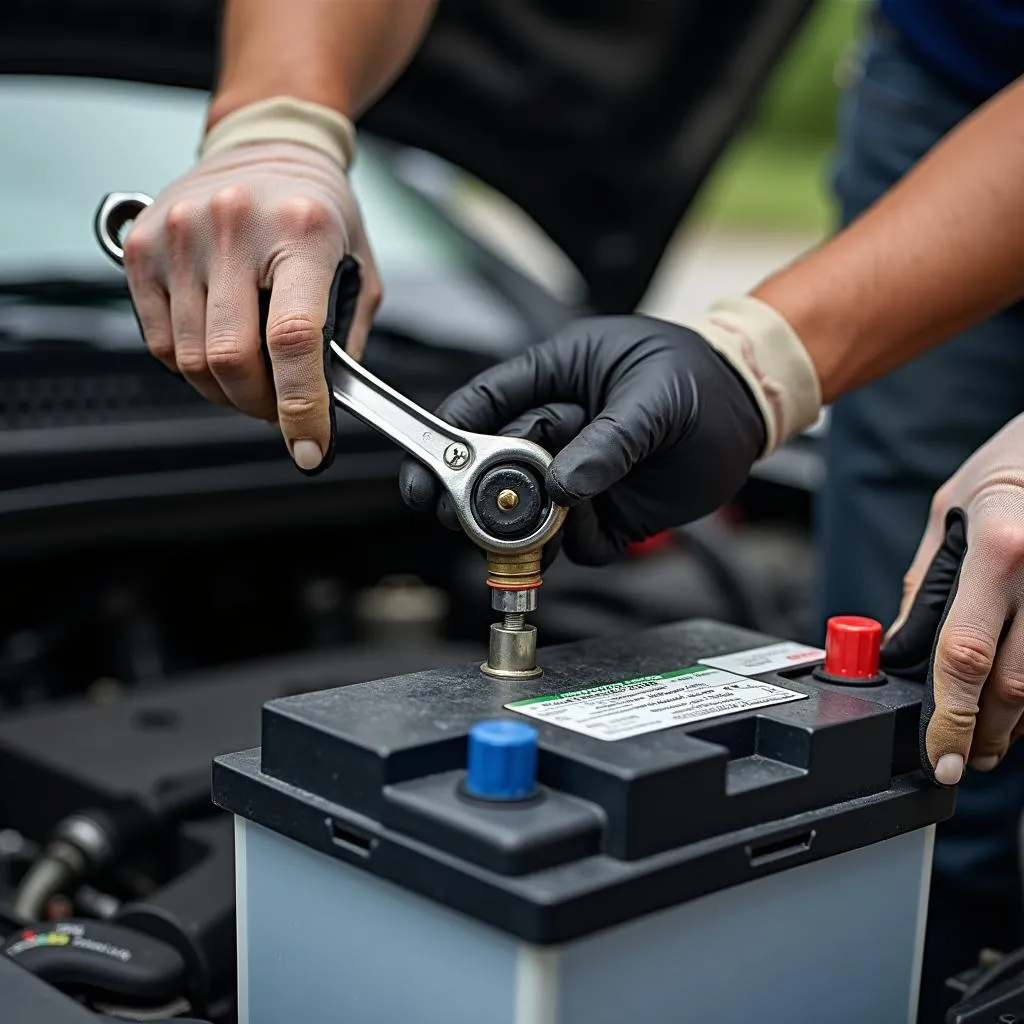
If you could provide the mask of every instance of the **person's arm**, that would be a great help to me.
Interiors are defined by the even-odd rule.
[[[347,175],[356,148],[352,121],[398,76],[414,52],[434,9],[432,0],[229,0],[223,30],[222,72],[212,101],[198,165],[165,189],[132,226],[125,240],[125,270],[142,330],[151,352],[210,400],[235,407],[252,416],[276,422],[297,465],[308,472],[325,468],[331,454],[333,409],[324,370],[323,334],[331,285],[340,261],[349,254],[360,263],[362,284],[345,345],[358,357],[382,293],[380,283]],[[274,379],[267,374],[259,344],[259,291],[270,291],[266,341]]]
[[[565,504],[586,504],[600,496],[606,513],[623,486],[636,480],[644,462],[656,454],[665,466],[668,437],[680,461],[676,470],[643,479],[645,515],[605,514],[599,530],[588,528],[589,545],[571,544],[581,561],[606,561],[649,531],[682,524],[682,517],[726,499],[738,476],[737,456],[748,466],[815,421],[824,403],[889,371],[1024,296],[1024,78],[988,103],[941,142],[915,170],[855,223],[745,296],[715,302],[706,317],[683,326],[635,316],[580,321],[519,359],[487,371],[450,397],[441,408],[458,426],[472,430],[544,430],[560,450],[549,474],[549,486]],[[438,486],[421,466],[408,462],[402,476],[403,494],[414,508],[434,503]],[[726,424],[717,408],[732,410],[738,377],[761,416],[760,436],[743,417]],[[551,434],[552,417],[530,412],[551,405],[579,407],[585,415],[577,437],[566,433],[573,416],[560,415],[557,436]],[[671,417],[688,417],[707,426],[699,453]],[[695,335],[730,367],[731,375],[709,372],[716,363],[696,358]],[[665,350],[683,353],[670,368],[659,363]],[[627,383],[630,409],[612,402]],[[729,465],[728,485],[713,467]],[[684,480],[683,469],[704,471]]]
[[[1024,82],[1023,78],[991,100],[946,137],[915,169],[843,232],[755,289],[752,294],[777,310],[793,328],[812,357],[826,402],[894,369],[1024,296]]]
[[[223,27],[221,72],[207,122],[211,127],[227,114],[256,101],[283,94],[323,105],[355,120],[380,96],[414,56],[438,0],[227,0]]]
[[[801,339],[813,361],[825,402],[876,378],[1021,299],[1024,286],[1024,78],[993,99],[946,137],[912,172],[847,229],[813,253],[764,282],[753,294],[782,314]],[[939,782],[955,785],[968,761],[981,771],[995,768],[1021,730],[1024,687],[1024,419],[1019,417],[975,454],[936,494],[922,542],[906,577],[901,611],[885,647],[885,663],[894,671],[920,671],[927,684],[921,744]]]
[[[521,357],[485,372],[446,400],[439,413],[460,428],[530,437],[556,453],[545,482],[553,499],[569,508],[563,550],[577,562],[608,563],[631,542],[705,514],[732,496],[757,460],[815,421],[823,403],[878,377],[1024,296],[1024,78],[990,102],[942,142],[910,175],[851,226],[744,297],[715,302],[706,317],[684,326],[637,316],[581,320]],[[979,453],[937,496],[933,518],[911,572],[902,614],[907,624],[886,647],[895,664],[906,665],[923,652],[936,699],[925,715],[923,747],[939,782],[955,783],[970,755],[989,768],[1005,751],[1024,711],[1024,572],[1024,425],[1020,421]],[[438,507],[443,521],[454,524],[437,483],[423,467],[407,459],[401,474],[402,494],[413,508]],[[952,507],[962,508],[960,533],[945,539],[944,515]],[[934,657],[930,645],[952,594]],[[956,591],[956,568],[967,553]]]

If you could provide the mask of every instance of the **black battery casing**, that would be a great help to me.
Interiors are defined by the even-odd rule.
[[[422,672],[269,701],[262,710],[262,746],[216,759],[213,776],[214,802],[247,819],[539,945],[559,943],[716,890],[874,843],[938,822],[953,813],[954,793],[927,782],[919,770],[917,738],[921,687],[897,678],[869,688],[849,688],[816,680],[811,660],[794,670],[754,676],[808,697],[609,742],[539,721],[539,798],[510,806],[473,800],[462,793],[468,731],[475,722],[496,717],[522,718],[506,703],[677,670],[707,658],[778,642],[770,637],[707,621],[691,621],[638,634],[615,636],[541,651],[542,679],[501,683],[481,675],[478,665]]]

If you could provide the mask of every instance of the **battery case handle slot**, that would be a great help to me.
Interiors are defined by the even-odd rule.
[[[746,851],[750,867],[757,868],[800,854],[809,852],[816,834],[814,830],[809,830],[800,833],[760,844],[747,846]]]
[[[378,842],[373,835],[358,828],[353,825],[335,817],[328,817],[326,823],[331,842],[333,846],[347,853],[363,858],[369,857]]]

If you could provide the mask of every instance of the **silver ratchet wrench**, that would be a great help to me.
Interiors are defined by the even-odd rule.
[[[344,339],[330,340],[330,371],[334,403],[383,435],[428,467],[447,491],[463,529],[476,544],[488,552],[515,554],[540,548],[555,535],[563,522],[567,511],[548,500],[542,484],[551,456],[540,446],[528,440],[460,431],[423,409],[376,377],[343,350]],[[125,228],[154,200],[143,193],[110,193],[102,201],[95,216],[95,234],[102,249],[117,264],[123,266],[124,250],[120,239]],[[515,509],[521,499],[514,486],[500,487],[501,479],[525,479],[528,491],[536,484],[542,500],[522,504],[521,513],[536,504],[536,512],[518,523],[513,531],[494,510],[495,500],[499,509]]]

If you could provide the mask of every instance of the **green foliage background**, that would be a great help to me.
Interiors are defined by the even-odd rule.
[[[726,228],[826,233],[834,222],[829,178],[836,114],[842,83],[852,74],[853,52],[868,5],[864,0],[819,0],[770,83],[752,123],[733,144],[699,198],[693,216]]]

